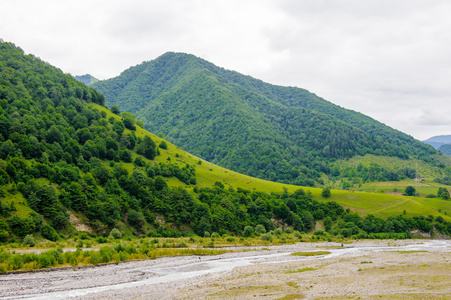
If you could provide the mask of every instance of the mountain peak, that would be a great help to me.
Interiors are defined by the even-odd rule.
[[[291,87],[276,86],[242,74],[222,68],[191,54],[168,52],[156,59],[128,69],[116,78],[98,82],[92,86],[105,94],[107,105],[117,105],[121,110],[135,113],[151,132],[162,133],[172,142],[195,155],[227,168],[256,177],[289,183],[312,184],[311,179],[321,182],[321,176],[330,174],[332,161],[339,159],[345,159],[360,155],[371,154],[383,156],[393,156],[406,159],[412,156],[422,159],[438,152],[432,148],[363,114],[339,107],[304,89]]]
[[[75,79],[83,83],[88,86],[89,86],[98,81],[99,81],[98,79],[89,74],[84,74],[86,75],[78,75],[74,76]]]

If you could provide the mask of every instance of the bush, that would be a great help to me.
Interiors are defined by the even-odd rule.
[[[212,238],[217,238],[221,236],[217,233],[215,232],[214,231],[211,235]]]
[[[89,260],[92,265],[94,265],[94,266],[99,264],[100,263],[102,258],[99,252],[92,252]]]
[[[168,147],[166,142],[164,141],[163,141],[159,144],[159,148],[163,149],[167,149]]]
[[[207,231],[204,232],[204,237],[207,238],[211,237],[210,236],[210,233]]]
[[[327,198],[329,198],[331,196],[331,192],[329,187],[326,187],[322,189],[322,194],[321,192],[322,197]]]
[[[250,226],[246,226],[244,229],[243,234],[244,237],[248,237],[252,235],[254,233],[254,229]]]
[[[97,243],[102,244],[102,243],[106,243],[108,242],[107,238],[103,237],[97,237],[96,239]]]
[[[278,228],[274,230],[274,234],[278,236],[283,234],[283,230],[280,228]]]
[[[263,234],[262,234],[260,238],[261,238],[261,240],[267,241],[271,241],[272,239],[272,238],[271,234],[267,233]]]
[[[110,233],[109,237],[113,239],[120,239],[122,238],[122,234],[120,232],[117,228],[113,228]]]
[[[23,240],[22,244],[28,246],[33,247],[35,246],[35,242],[33,236],[33,235],[29,234],[31,235],[26,235],[24,239]]]
[[[132,209],[131,208],[128,212],[127,220],[129,224],[137,229],[141,229],[144,225],[145,223],[145,219],[142,213]]]
[[[286,228],[285,228],[284,232],[288,234],[289,234],[293,233],[293,229],[288,227]]]
[[[11,256],[8,260],[8,268],[12,270],[16,270],[22,268],[23,264],[22,257],[16,254],[16,255]]]
[[[256,226],[255,231],[255,232],[259,234],[263,234],[266,233],[266,230],[264,226],[260,224]]]
[[[41,230],[41,233],[43,237],[51,241],[56,241],[58,238],[58,234],[55,229],[48,225],[44,225]]]
[[[146,164],[144,160],[143,160],[141,156],[138,156],[134,161],[134,165],[138,166],[139,167],[144,167]]]
[[[120,113],[120,110],[117,105],[114,105],[110,108],[111,112],[112,112],[117,115],[121,114]]]
[[[415,196],[415,192],[416,192],[415,188],[412,186],[407,186],[405,190],[405,195],[410,196]]]
[[[101,257],[101,262],[103,263],[107,263],[111,261],[113,256],[115,252],[113,248],[109,247],[102,247],[99,252]]]

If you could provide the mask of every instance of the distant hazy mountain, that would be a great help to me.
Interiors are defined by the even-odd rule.
[[[304,89],[272,85],[257,79],[218,67],[209,62],[192,55],[181,53],[167,53],[155,59],[127,69],[120,76],[104,81],[95,82],[92,86],[105,95],[107,105],[117,105],[121,110],[135,113],[149,131],[164,134],[171,142],[196,155],[230,169],[260,178],[303,185],[312,184],[311,179],[321,180],[322,174],[330,174],[333,161],[339,159],[368,154],[406,158],[413,156],[431,162],[430,155],[439,153],[432,148],[363,114],[337,106]]]
[[[98,81],[100,81],[94,77],[93,76],[89,74],[84,74],[86,75],[82,75],[74,76],[75,79],[79,81],[84,83],[85,85],[89,86]]]
[[[438,150],[447,155],[451,155],[451,144],[443,144],[445,145],[441,145],[438,149]]]
[[[438,135],[440,136],[435,136],[423,141],[423,142],[432,146],[437,149],[439,149],[440,146],[448,144],[451,144],[451,135]]]

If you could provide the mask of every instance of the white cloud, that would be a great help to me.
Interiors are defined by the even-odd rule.
[[[89,73],[101,79],[115,76],[128,67],[153,59],[168,51],[188,52],[206,59],[220,66],[253,76],[268,82],[305,88],[334,103],[367,114],[380,121],[421,139],[440,134],[450,134],[449,123],[451,92],[451,2],[444,0],[365,0],[319,0],[315,1],[275,0],[222,1],[218,0],[150,0],[115,1],[97,0],[63,1],[50,0],[38,1],[4,1],[0,15],[1,38],[15,43],[27,52],[38,56],[65,71],[74,74]]]

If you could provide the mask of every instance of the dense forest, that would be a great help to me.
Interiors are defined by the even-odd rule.
[[[430,231],[434,228],[443,233],[451,234],[451,224],[440,217],[391,217],[385,220],[370,215],[363,218],[332,201],[318,202],[302,189],[290,194],[286,192],[269,194],[241,189],[226,188],[219,182],[208,188],[196,187],[196,166],[159,160],[159,155],[168,148],[165,142],[155,144],[155,137],[149,133],[136,135],[137,126],[142,125],[131,113],[121,113],[116,107],[111,111],[104,108],[104,96],[32,55],[25,55],[21,49],[10,43],[0,43],[0,178],[0,242],[17,241],[30,234],[54,241],[76,232],[69,216],[75,215],[82,219],[99,235],[107,235],[114,227],[135,235],[161,236],[204,235],[212,233],[240,235],[247,226],[262,227],[266,230],[289,226],[301,232],[311,231],[317,221],[323,220],[326,231],[334,235],[346,237],[387,237],[408,238],[412,229]],[[176,178],[181,184],[170,186],[164,178]],[[326,189],[323,197],[330,197],[330,192]]]
[[[404,158],[415,157],[436,166],[444,166],[432,156],[438,153],[435,149],[364,115],[335,105],[303,89],[271,85],[236,72],[225,70],[195,56],[181,53],[167,53],[154,60],[129,68],[118,77],[95,83],[91,86],[105,94],[107,106],[115,105],[123,110],[135,113],[149,131],[163,134],[169,140],[187,151],[226,168],[263,179],[306,186],[322,185],[322,175],[332,175],[335,160],[368,154]],[[391,175],[382,180],[393,180]],[[387,170],[395,173],[399,170]]]

